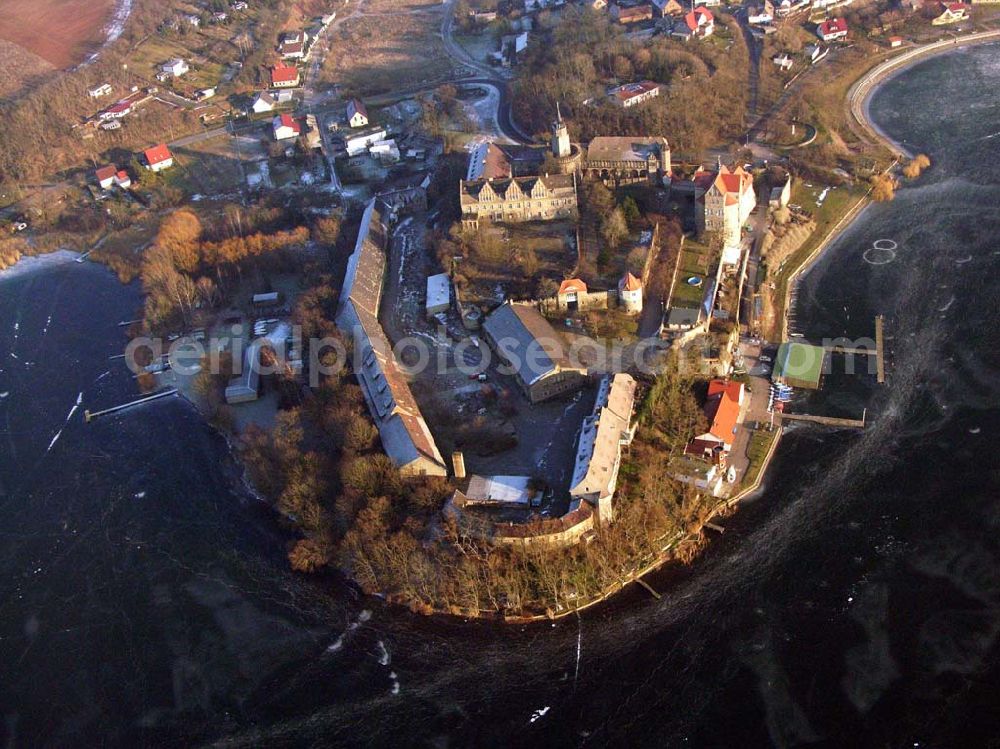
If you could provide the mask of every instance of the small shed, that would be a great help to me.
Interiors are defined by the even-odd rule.
[[[441,273],[427,277],[427,289],[426,312],[427,317],[431,318],[440,313],[445,312],[449,309],[450,303],[450,280],[447,274]]]

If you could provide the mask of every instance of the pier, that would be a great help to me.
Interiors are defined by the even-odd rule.
[[[876,350],[877,382],[884,385],[885,379],[884,354],[884,316],[880,314],[875,318],[876,342]]]
[[[84,415],[85,423],[89,423],[95,418],[124,410],[142,404],[174,395],[178,392],[176,388],[164,391],[123,404],[99,411],[92,412],[86,409]]]
[[[825,352],[848,355],[874,356],[876,361],[876,371],[877,381],[880,385],[885,383],[884,340],[884,314],[875,316],[875,349],[863,347],[849,347],[834,345],[823,346]]]
[[[861,419],[853,419],[823,416],[808,414],[794,414],[778,412],[779,417],[784,421],[798,421],[814,423],[837,428],[864,428],[866,412],[863,415]]]

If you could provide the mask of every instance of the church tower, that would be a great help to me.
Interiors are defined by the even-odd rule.
[[[562,120],[558,102],[557,104],[557,117],[552,126],[552,141],[551,145],[553,155],[558,158],[564,158],[570,156],[572,151],[567,126]]]

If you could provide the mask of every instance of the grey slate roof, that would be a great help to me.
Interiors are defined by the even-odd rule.
[[[546,319],[532,306],[521,304],[505,304],[495,310],[483,323],[487,333],[506,358],[508,354],[519,378],[529,386],[561,368],[570,368],[564,347],[556,332]]]

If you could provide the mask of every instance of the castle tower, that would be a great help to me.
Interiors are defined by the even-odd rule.
[[[641,313],[643,304],[643,295],[642,284],[639,278],[638,278],[630,272],[626,272],[619,282],[619,300],[623,308],[627,313],[634,314]]]
[[[558,158],[564,158],[570,156],[572,150],[567,127],[562,120],[558,102],[557,104],[557,119],[553,122],[552,129],[552,141],[551,145],[553,155]]]

